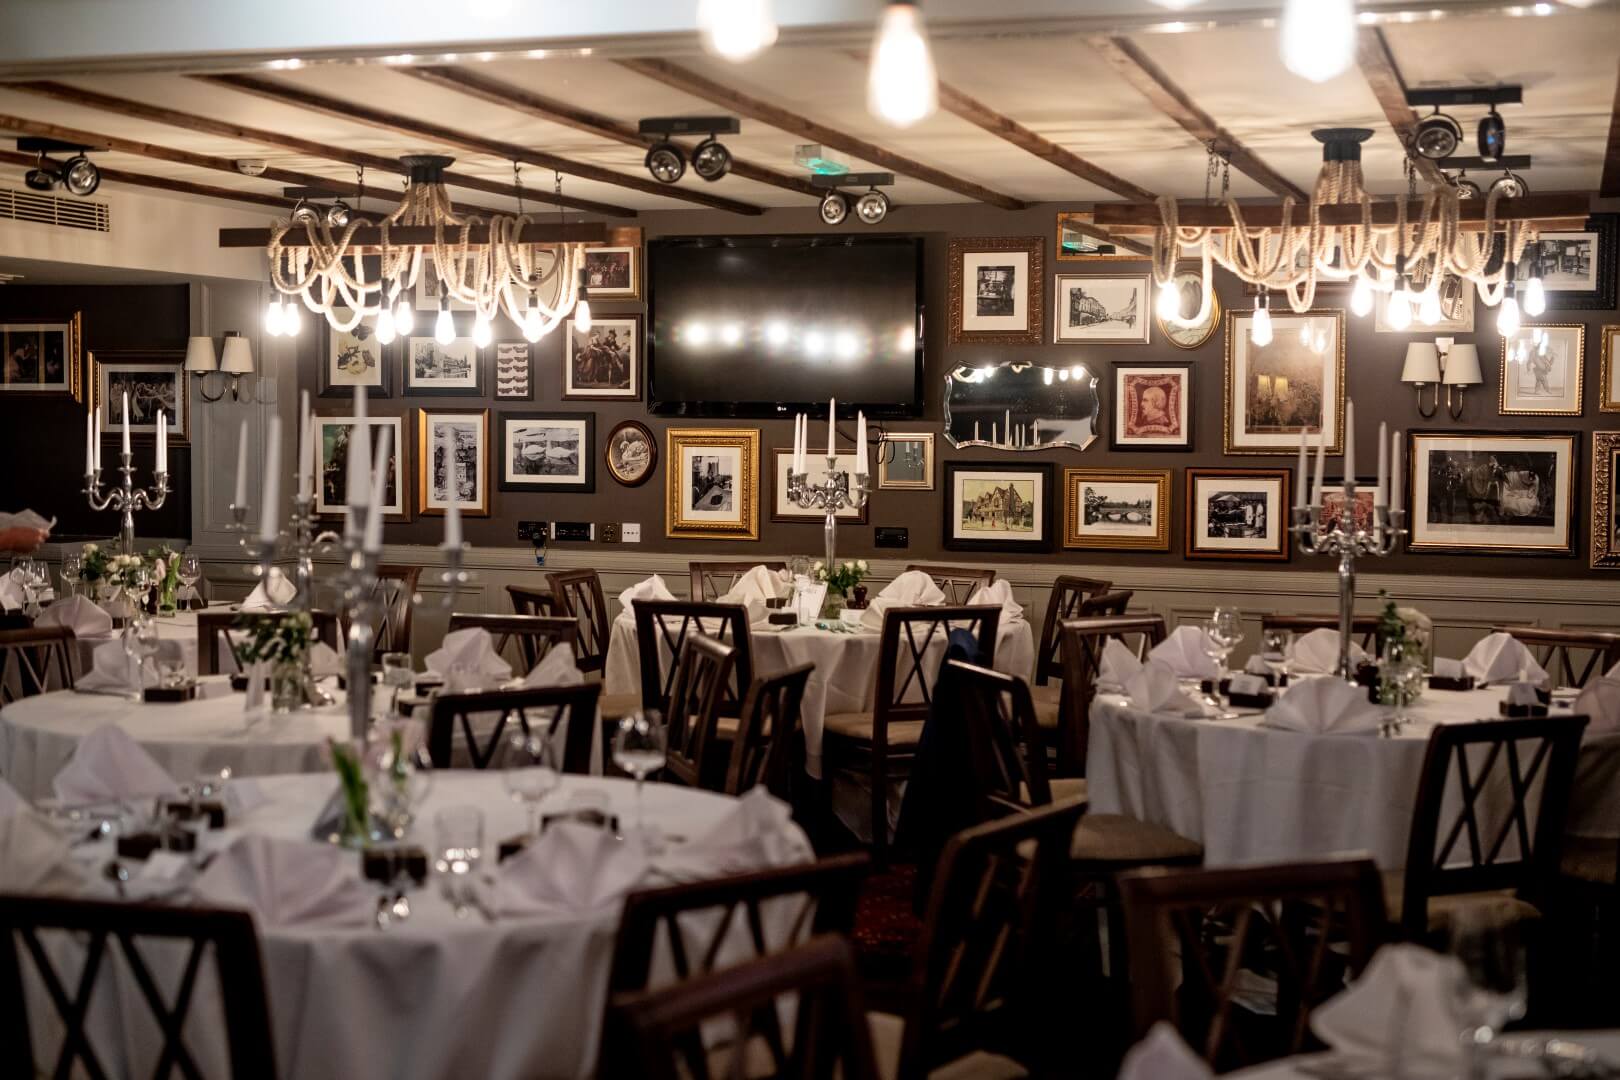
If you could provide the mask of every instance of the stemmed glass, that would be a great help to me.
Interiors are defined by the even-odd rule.
[[[383,683],[393,690],[389,710],[391,716],[397,714],[399,697],[402,690],[408,689],[414,684],[414,668],[411,654],[404,652],[387,652],[382,655],[382,667]]]
[[[527,837],[535,838],[539,835],[540,804],[560,783],[554,760],[552,741],[540,732],[518,730],[506,739],[502,746],[503,783],[510,797],[526,806],[528,817]]]
[[[1268,629],[1263,632],[1260,657],[1272,675],[1275,686],[1279,689],[1286,682],[1289,664],[1287,651],[1289,634],[1285,631],[1276,629]]]
[[[789,569],[792,587],[791,609],[797,614],[799,605],[799,596],[809,575],[811,562],[807,556],[795,555],[789,558]]]
[[[39,601],[40,594],[49,581],[48,567],[42,561],[32,558],[25,558],[17,561],[14,570],[14,576],[23,589],[25,596],[24,614],[30,618],[35,618],[43,611]]]
[[[613,761],[616,766],[634,777],[636,797],[636,827],[647,847],[653,847],[653,839],[644,818],[643,785],[646,777],[664,766],[666,761],[666,732],[656,713],[645,713],[637,711],[626,716],[620,723],[613,747]]]
[[[1484,1056],[1506,1024],[1524,1018],[1527,1004],[1527,982],[1523,942],[1516,924],[1495,919],[1490,912],[1472,911],[1464,907],[1453,914],[1449,939],[1449,951],[1461,965],[1450,987],[1454,1012],[1463,1025],[1463,1044],[1470,1057],[1470,1076],[1483,1076]]]
[[[1218,708],[1221,704],[1218,698],[1219,685],[1227,676],[1227,660],[1232,650],[1244,638],[1240,615],[1235,608],[1217,607],[1205,626],[1204,651],[1216,664],[1215,693],[1205,695],[1205,702]]]
[[[378,760],[376,786],[379,792],[379,812],[395,840],[404,839],[433,784],[432,764],[410,722],[395,721],[378,730],[375,737],[386,737],[388,741]]]
[[[134,700],[142,700],[144,677],[147,666],[159,653],[161,644],[156,620],[139,610],[130,626],[130,638],[132,642],[132,650],[138,662],[135,674],[132,696]]]
[[[196,554],[188,552],[182,555],[177,573],[179,580],[189,593],[194,593],[194,587],[202,576],[201,562]]]
[[[80,575],[82,571],[82,554],[78,551],[70,551],[63,554],[61,558],[60,571],[60,577],[65,596],[77,596],[80,585]]]
[[[1383,696],[1386,703],[1393,705],[1395,711],[1390,734],[1399,734],[1407,721],[1407,707],[1415,697],[1425,673],[1425,665],[1419,649],[1401,642],[1389,642],[1380,663],[1380,677],[1387,686]]]

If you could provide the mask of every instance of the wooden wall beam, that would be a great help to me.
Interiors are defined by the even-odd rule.
[[[1405,153],[1409,154],[1422,178],[1433,185],[1447,183],[1444,173],[1432,160],[1408,151],[1419,118],[1407,102],[1407,87],[1394,59],[1382,30],[1376,27],[1362,27],[1358,34],[1357,61],[1362,73],[1399,140]]]

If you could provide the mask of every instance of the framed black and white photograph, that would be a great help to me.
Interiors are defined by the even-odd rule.
[[[1177,348],[1189,350],[1201,347],[1220,329],[1223,309],[1212,288],[1206,298],[1201,269],[1180,269],[1175,274],[1171,281],[1177,292],[1177,317],[1166,319],[1158,313],[1155,305],[1154,321],[1161,336]]]
[[[57,395],[68,396],[77,401],[82,399],[82,369],[81,314],[75,313],[67,319],[9,319],[0,321],[0,394],[39,396]]]
[[[1489,432],[1411,432],[1409,529],[1408,550],[1490,554],[1572,555],[1578,436],[1572,432],[1514,435]]]
[[[1545,294],[1547,308],[1551,310],[1612,310],[1617,305],[1617,265],[1620,261],[1620,213],[1592,214],[1583,230],[1563,232],[1542,232],[1536,242],[1527,246],[1518,263],[1521,291],[1526,276],[1539,272]]]
[[[934,475],[934,437],[932,433],[898,432],[886,432],[881,436],[877,456],[877,486],[881,489],[916,490],[933,490],[935,486]]]
[[[112,438],[122,430],[124,394],[128,394],[131,437],[156,439],[158,412],[162,412],[170,443],[189,441],[190,423],[183,349],[163,350],[106,350],[89,353],[92,378],[91,409],[99,410],[103,438]]]
[[[949,241],[949,343],[954,344],[1038,344],[1042,342],[1045,237],[958,237]]]
[[[531,344],[526,341],[504,341],[495,343],[495,399],[500,400],[533,400],[533,389],[531,366]]]
[[[789,498],[789,485],[788,476],[792,461],[792,449],[778,448],[773,451],[773,503],[771,521],[824,523],[826,514],[820,509],[804,509]],[[807,455],[805,465],[810,485],[819,485],[825,483],[827,472],[825,455],[812,453]],[[847,506],[836,514],[838,521],[865,524],[868,520],[868,502],[859,509]],[[857,455],[852,452],[839,454],[837,458],[838,468],[850,474],[852,484],[854,471],[857,465]]]
[[[1165,551],[1169,550],[1170,470],[1095,469],[1067,468],[1063,473],[1065,527],[1062,547],[1070,549],[1123,549]]]
[[[1058,274],[1055,279],[1053,304],[1054,314],[1054,343],[1081,344],[1148,344],[1152,322],[1149,297],[1149,276],[1144,274],[1093,275]]]
[[[944,514],[942,543],[946,550],[1012,552],[1042,552],[1050,550],[1053,537],[1051,508],[1053,468],[1049,463],[1011,464],[948,461],[944,463]]]
[[[418,512],[423,515],[442,515],[452,501],[458,503],[462,514],[470,516],[488,516],[490,512],[490,484],[489,409],[441,410],[418,410]]]
[[[390,397],[390,381],[388,377],[392,348],[381,344],[377,339],[373,324],[365,320],[360,321],[349,331],[338,331],[325,320],[321,320],[326,340],[324,358],[320,370],[319,397],[350,397],[355,387],[364,385],[373,399]],[[337,308],[333,314],[345,322],[351,317],[349,312]]]
[[[590,493],[595,491],[594,414],[501,413],[501,469],[499,488],[504,491],[536,491],[574,493]]]
[[[321,515],[341,515],[348,506],[347,486],[350,444],[357,426],[357,420],[351,415],[317,415],[314,419],[314,437],[318,455],[315,511]],[[411,521],[409,501],[410,473],[410,443],[403,418],[371,416],[366,420],[373,455],[383,429],[390,431],[390,461],[382,510],[388,522],[405,522]]]
[[[1192,449],[1194,411],[1192,405],[1194,367],[1188,363],[1122,362],[1114,362],[1114,417],[1110,432],[1110,448],[1116,450],[1188,451]]]
[[[630,487],[639,486],[651,476],[656,467],[658,452],[656,442],[650,430],[640,422],[628,420],[619,423],[609,434],[604,447],[604,460],[609,473],[620,485]]]
[[[404,360],[405,372],[404,394],[411,396],[484,396],[482,367],[480,351],[471,337],[456,337],[448,344],[440,344],[433,336],[412,336],[407,341]]]
[[[1594,432],[1592,445],[1590,517],[1590,566],[1595,569],[1620,569],[1620,487],[1615,483],[1620,474],[1620,432]]]
[[[1296,453],[1302,429],[1313,443],[1325,433],[1328,454],[1342,454],[1345,374],[1344,311],[1324,309],[1296,314],[1281,311],[1271,314],[1272,338],[1263,346],[1253,340],[1254,318],[1253,311],[1227,312],[1224,382],[1224,453],[1235,455],[1284,455]]]
[[[431,322],[439,309],[440,301],[440,282],[434,261],[429,255],[425,255],[421,258],[415,293],[415,320],[428,320],[427,325],[431,330]],[[446,309],[455,312],[473,311],[473,304],[451,297],[446,304]]]
[[[1195,558],[1287,561],[1291,542],[1287,519],[1290,503],[1291,471],[1284,469],[1244,469],[1188,468],[1185,481],[1184,557]]]
[[[759,539],[760,462],[758,429],[728,428],[671,428],[666,431],[668,457],[666,493],[666,534],[671,537],[710,539],[753,540]]]
[[[587,248],[582,251],[585,279],[591,299],[637,299],[641,296],[640,273],[640,248],[636,246],[604,246]]]
[[[631,400],[640,399],[641,337],[642,320],[638,314],[595,318],[589,331],[579,331],[571,320],[567,324],[564,346],[563,379],[563,398],[573,400],[591,400],[600,399]]]
[[[1499,394],[1499,415],[1551,415],[1578,416],[1583,413],[1582,394],[1584,379],[1584,323],[1525,325],[1515,334],[1502,340]]]
[[[1602,326],[1600,330],[1600,380],[1598,409],[1603,412],[1620,412],[1620,325],[1611,324]]]

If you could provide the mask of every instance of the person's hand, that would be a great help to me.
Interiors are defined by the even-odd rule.
[[[0,531],[0,551],[7,551],[22,554],[31,554],[48,538],[48,531],[27,527],[19,526]]]

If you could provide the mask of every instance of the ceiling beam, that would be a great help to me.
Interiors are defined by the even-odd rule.
[[[1584,223],[1590,209],[1590,195],[1583,192],[1560,192],[1497,201],[1496,221],[1531,220],[1567,229],[1571,221]],[[1098,203],[1091,212],[1093,222],[1106,228],[1151,229],[1162,225],[1161,211],[1155,203]],[[1231,214],[1225,206],[1208,204],[1201,201],[1178,202],[1178,221],[1182,227],[1227,229],[1232,226]],[[1243,204],[1242,214],[1245,225],[1251,228],[1279,228],[1283,223],[1281,203]],[[1360,224],[1362,211],[1359,203],[1319,207],[1320,223],[1328,226]],[[1461,227],[1482,226],[1486,218],[1485,199],[1462,200],[1458,216]],[[1370,219],[1374,225],[1387,226],[1397,224],[1398,202],[1386,199],[1373,200]],[[1407,200],[1407,221],[1417,223],[1423,213],[1423,199]],[[1300,227],[1308,223],[1305,208],[1295,205],[1293,220]]]
[[[826,126],[796,113],[716,82],[691,70],[661,59],[623,59],[615,62],[628,70],[775,128],[836,149],[889,170],[984,203],[1011,210],[1024,209],[1028,204],[1021,200],[889,151],[849,133]]]
[[[1600,194],[1605,198],[1620,197],[1620,76],[1617,76],[1615,95],[1607,141],[1606,150],[1600,185]]]
[[[409,175],[398,159],[329,145],[282,132],[244,126],[208,117],[122,98],[57,82],[32,81],[4,84],[4,88],[108,112],[120,116],[169,125],[190,131],[286,149],[297,153],[390,174]],[[550,205],[559,205],[608,216],[637,216],[635,209],[562,195],[526,186],[521,189],[523,198]],[[471,175],[446,170],[444,180],[449,185],[511,198],[516,192],[512,185]]]
[[[129,172],[107,167],[97,166],[104,181],[162,190],[182,194],[260,205],[285,210],[295,205],[296,201],[273,193],[233,189],[170,178]],[[34,155],[0,149],[0,162],[30,168],[37,162]]]
[[[648,177],[633,176],[518,145],[484,138],[452,128],[317,93],[287,84],[249,75],[203,75],[190,77],[207,84],[231,88],[287,105],[437,143],[442,146],[550,169],[569,175],[653,195],[747,215],[762,214],[760,207],[705,192],[660,183]]]
[[[467,68],[440,66],[419,68],[403,67],[398,69],[401,74],[550,122],[643,150],[647,149],[649,142],[634,126],[534,92],[503,80],[496,79]],[[826,194],[803,178],[786,174],[734,157],[730,169],[731,175],[819,198]],[[690,158],[693,142],[680,143]]]
[[[608,228],[602,222],[575,222],[560,224],[541,222],[530,224],[512,238],[514,242],[540,244],[571,243],[602,243],[608,240]],[[266,247],[272,238],[270,229],[226,227],[219,230],[219,246],[223,248]],[[434,226],[394,226],[386,234],[390,247],[434,245],[442,236]],[[382,229],[374,227],[360,227],[349,238],[349,249],[381,250],[384,238]],[[279,242],[284,247],[314,247],[307,230],[294,229],[284,233]],[[489,225],[475,225],[468,230],[467,242],[476,246],[489,242]],[[460,241],[460,230],[446,229],[452,240]]]
[[[1119,36],[1096,35],[1086,39],[1090,46],[1163,114],[1173,120],[1202,144],[1228,156],[1231,166],[1280,197],[1292,197],[1301,202],[1309,201],[1306,193],[1274,170],[1205,112],[1157,65],[1130,40]]]
[[[1361,71],[1407,155],[1411,158],[1419,174],[1430,184],[1448,184],[1445,174],[1433,161],[1410,151],[1418,117],[1407,101],[1407,87],[1394,59],[1383,31],[1376,27],[1364,27],[1359,30],[1357,45],[1357,61]]]

